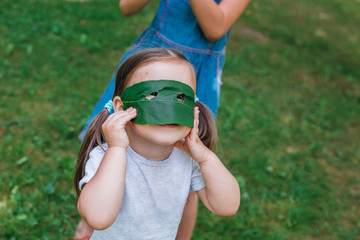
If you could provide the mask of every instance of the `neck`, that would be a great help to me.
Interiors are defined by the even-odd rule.
[[[172,145],[160,145],[143,138],[136,134],[130,126],[126,128],[129,139],[130,145],[134,150],[135,152],[149,160],[155,161],[159,161],[164,160],[169,157],[174,148],[174,144]]]

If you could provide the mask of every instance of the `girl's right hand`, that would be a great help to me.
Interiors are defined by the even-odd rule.
[[[131,107],[124,111],[122,110],[110,115],[103,124],[102,126],[102,130],[106,140],[108,147],[118,147],[127,148],[129,145],[129,140],[125,130],[126,124],[132,119],[136,117],[137,113],[136,109]]]

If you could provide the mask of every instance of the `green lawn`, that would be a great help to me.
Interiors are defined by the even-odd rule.
[[[360,239],[360,219],[360,74],[360,0],[290,1],[286,0],[268,1],[253,0],[244,14],[233,28],[227,49],[220,108],[218,116],[220,143],[217,151],[226,165],[238,179],[242,193],[242,205],[234,217],[219,217],[209,212],[201,204],[193,239]],[[80,218],[76,209],[76,200],[72,187],[72,177],[80,144],[77,135],[114,71],[121,56],[152,19],[158,2],[154,2],[138,15],[127,19],[120,14],[117,1],[1,0],[0,5],[0,234],[0,239],[70,239]]]

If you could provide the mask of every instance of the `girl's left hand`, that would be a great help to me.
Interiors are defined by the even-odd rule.
[[[208,149],[202,142],[199,137],[199,127],[198,129],[199,123],[199,114],[200,112],[198,107],[194,107],[194,126],[188,135],[185,139],[185,141],[176,141],[175,146],[185,151],[196,161],[200,164],[201,163],[205,162],[207,158],[207,155],[212,151]]]

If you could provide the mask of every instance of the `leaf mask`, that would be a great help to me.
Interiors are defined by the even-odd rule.
[[[194,114],[194,90],[189,86],[176,80],[151,80],[138,83],[126,88],[121,95],[121,99],[123,103],[123,109],[125,110],[130,107],[137,108],[137,114],[136,118],[132,120],[134,123],[144,125],[149,124],[154,125],[177,124],[193,128]]]

